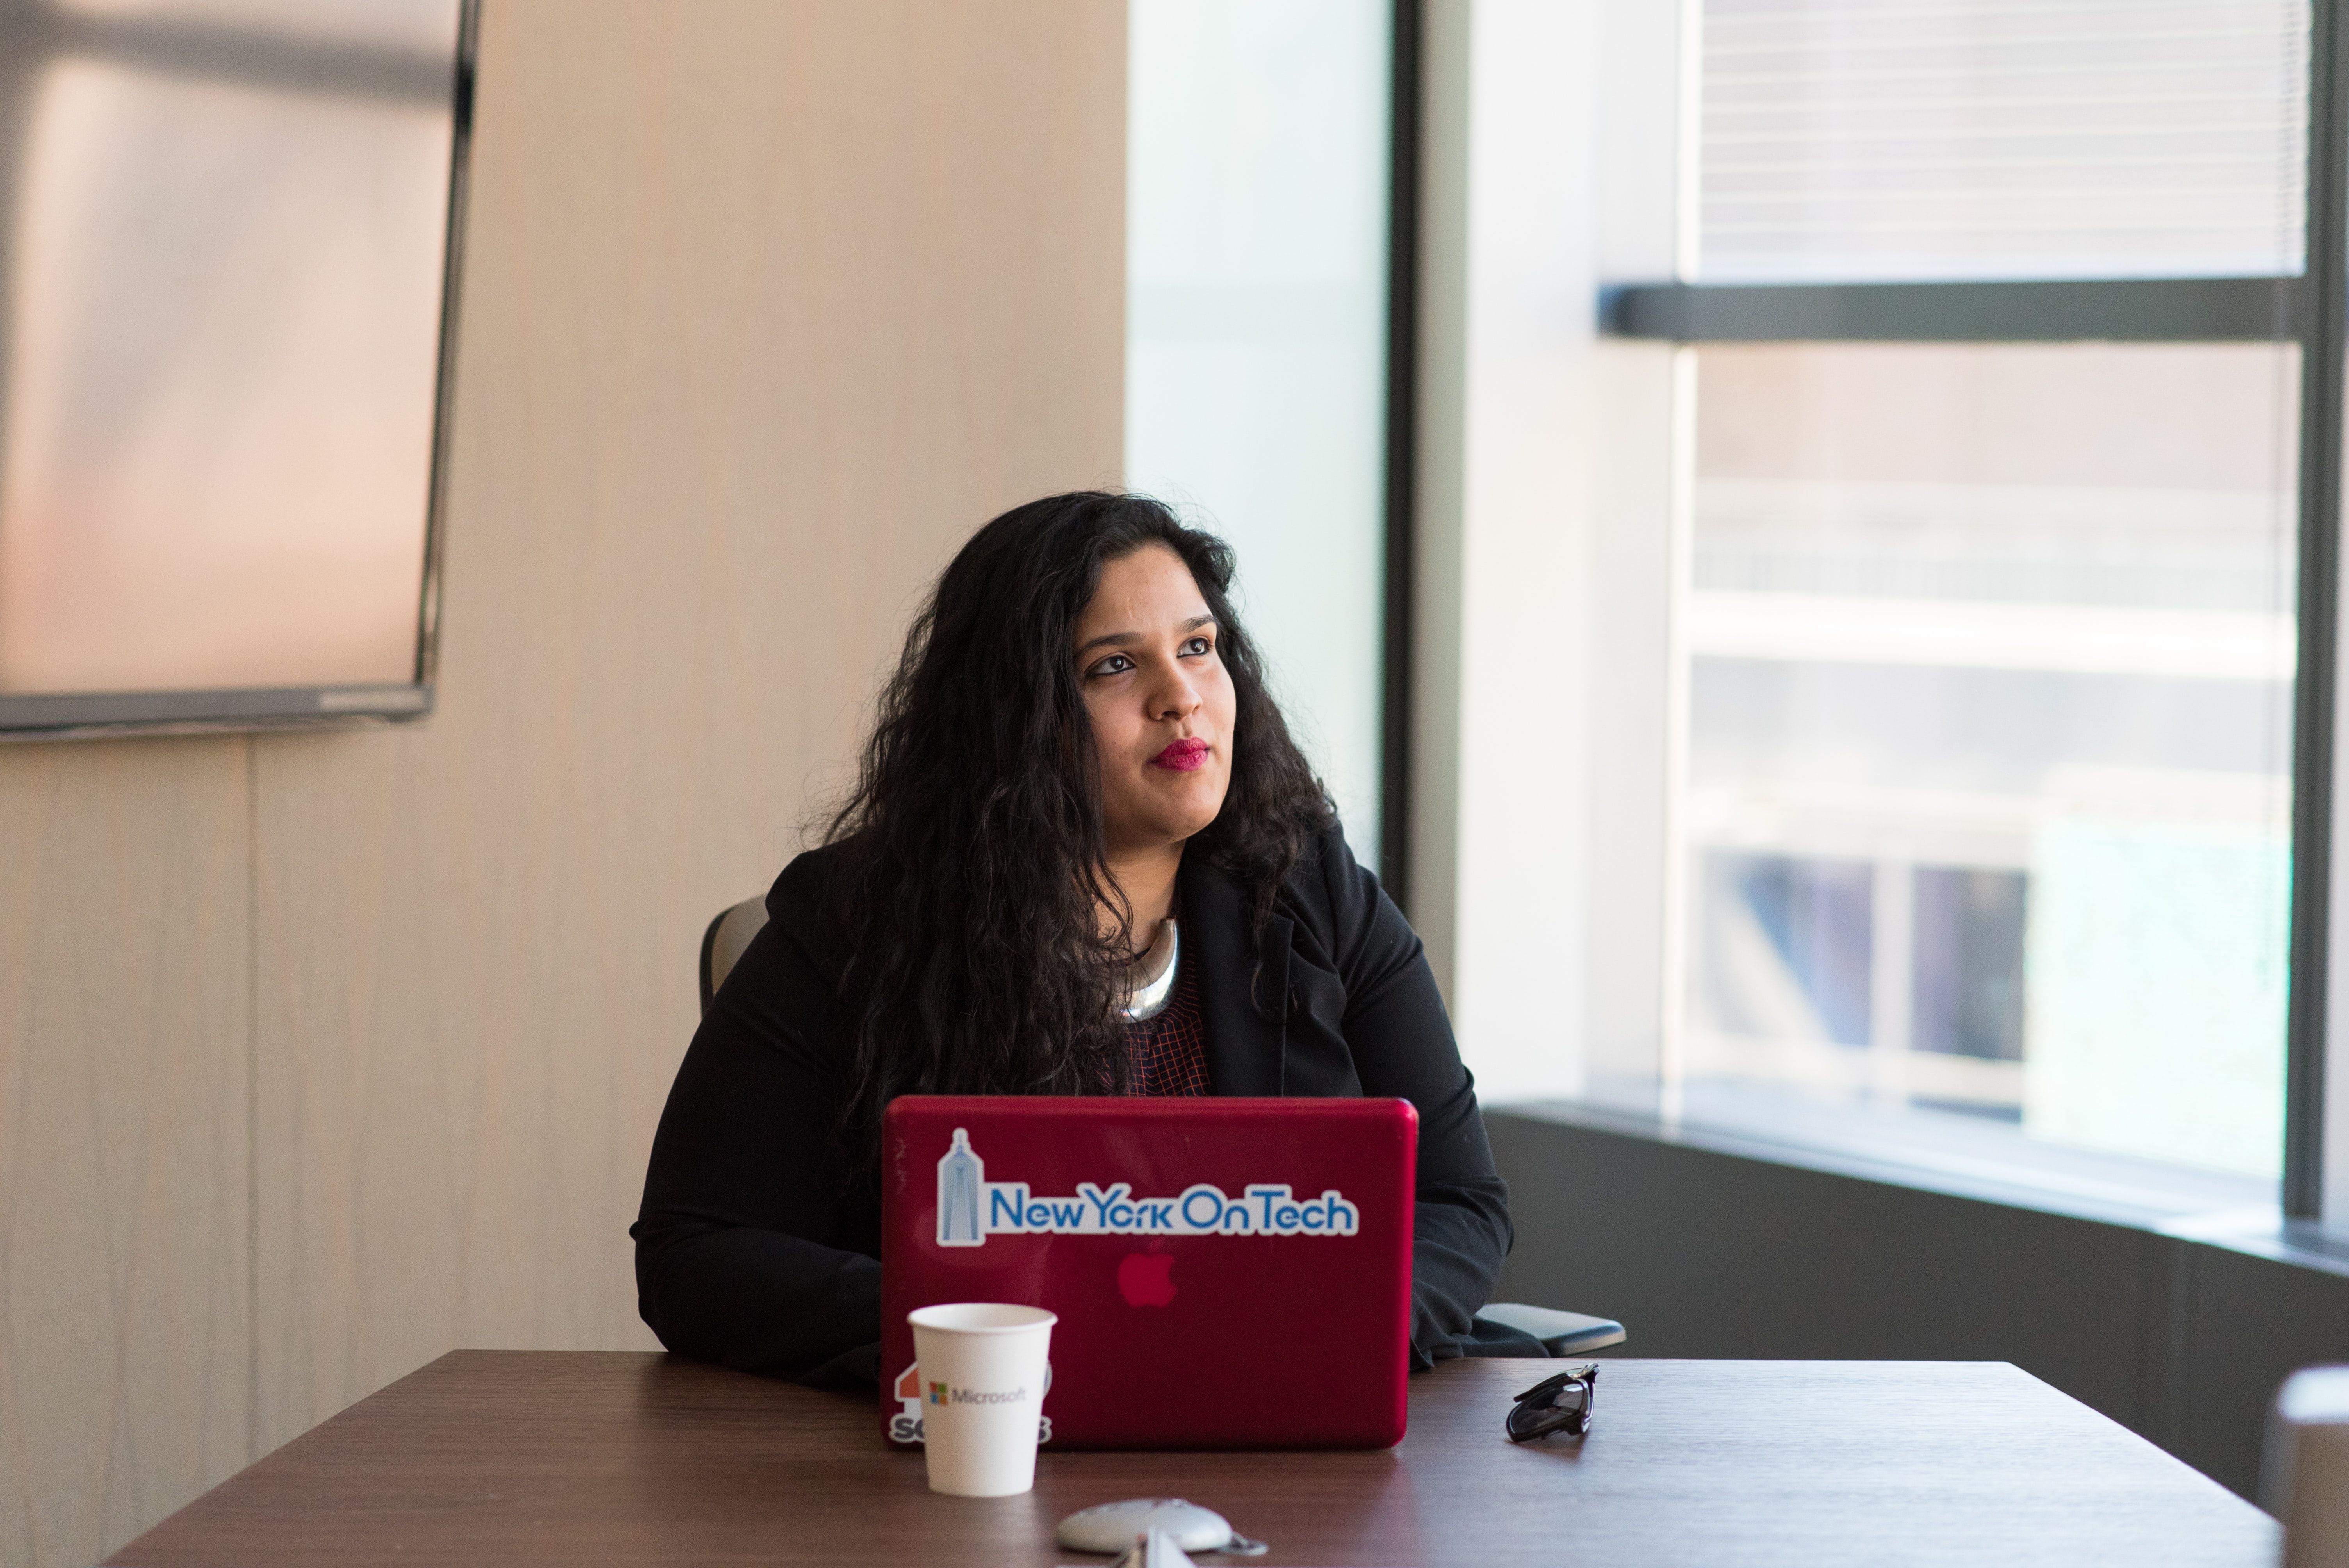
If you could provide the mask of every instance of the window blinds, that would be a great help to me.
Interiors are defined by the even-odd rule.
[[[2300,272],[2303,252],[2309,12],[2301,0],[1704,0],[1698,106],[1697,277],[1708,283],[2285,274]]]

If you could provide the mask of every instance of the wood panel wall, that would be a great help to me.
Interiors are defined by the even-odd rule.
[[[639,1346],[627,1238],[653,1123],[696,1015],[692,969],[702,923],[772,877],[843,771],[867,694],[926,580],[977,522],[1033,494],[1116,480],[1122,428],[1124,8],[1121,0],[489,0],[485,7],[450,485],[439,712],[412,729],[0,748],[0,1564],[91,1562],[251,1459],[451,1346]]]

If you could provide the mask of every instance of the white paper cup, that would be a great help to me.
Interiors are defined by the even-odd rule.
[[[957,1496],[991,1497],[1024,1493],[1032,1488],[1050,1331],[1057,1315],[1041,1308],[1005,1304],[968,1303],[926,1306],[907,1314],[916,1344],[928,1482],[934,1491]]]

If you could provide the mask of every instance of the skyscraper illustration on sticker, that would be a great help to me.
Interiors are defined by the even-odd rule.
[[[977,1246],[984,1243],[979,1214],[981,1197],[984,1188],[983,1161],[972,1151],[966,1129],[954,1130],[951,1149],[938,1162],[937,1243],[941,1247]]]

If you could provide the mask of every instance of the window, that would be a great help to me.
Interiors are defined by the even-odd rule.
[[[1126,484],[1161,498],[1233,544],[1240,561],[1240,609],[1270,663],[1276,693],[1337,803],[1358,859],[1381,865],[1385,730],[1391,46],[1395,23],[1392,0],[1132,0],[1130,18]]]
[[[2315,1212],[2341,387],[2339,191],[2330,154],[2329,43],[2300,0],[1704,0],[1684,64],[1675,282],[1620,289],[1606,304],[1611,329],[1675,348],[1663,1092],[1690,1117],[1826,1107],[2282,1181],[2289,1211]]]

